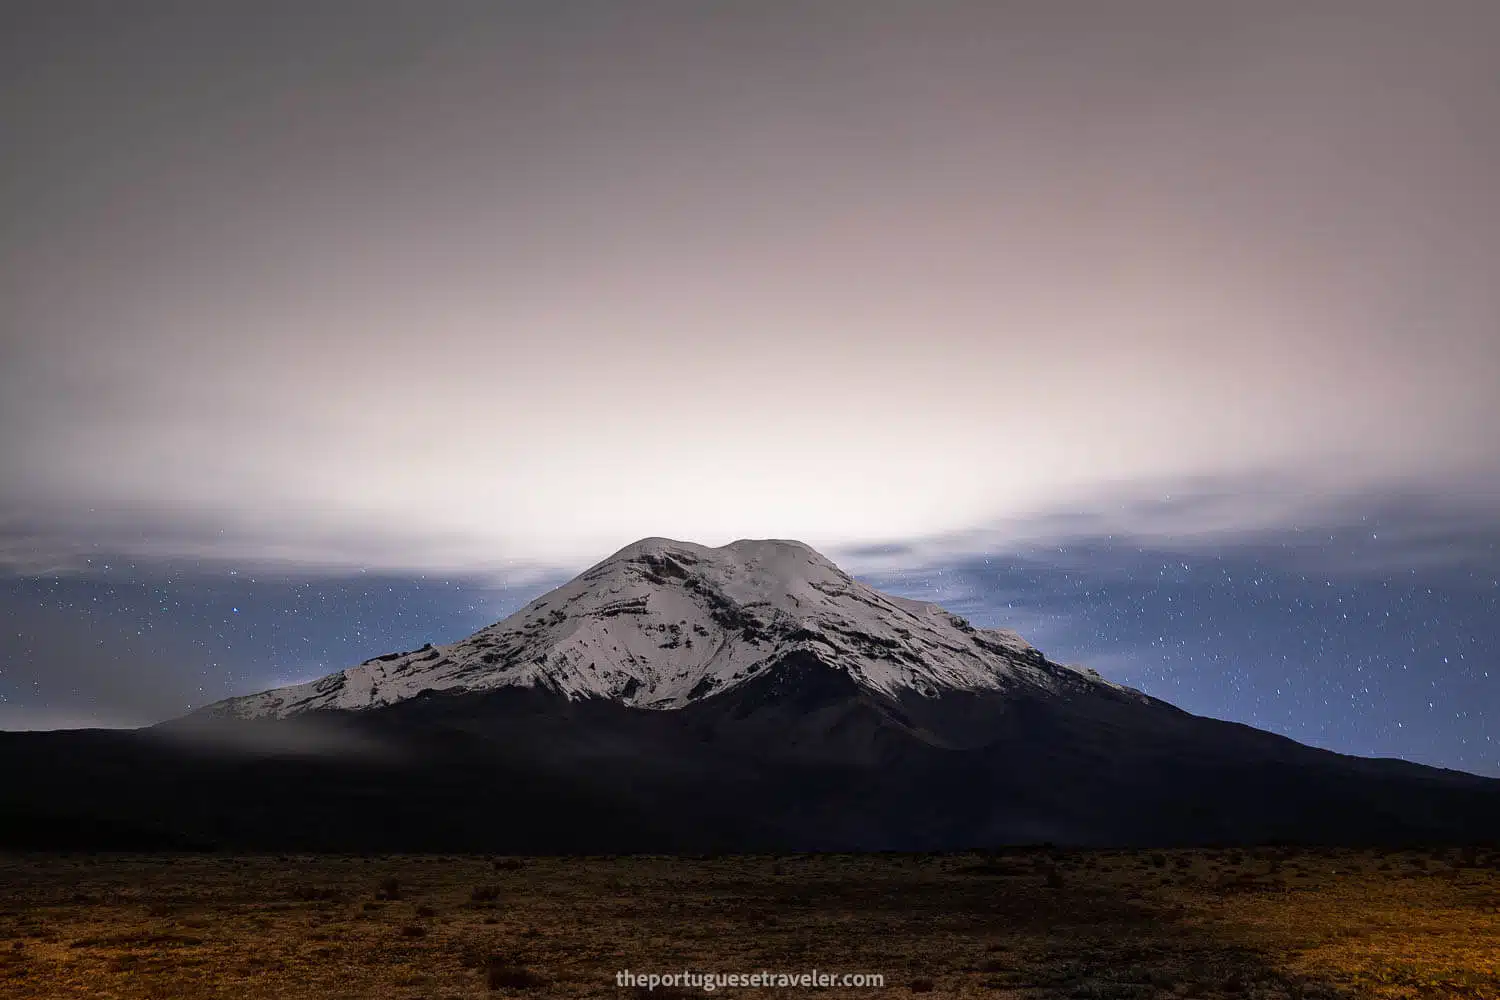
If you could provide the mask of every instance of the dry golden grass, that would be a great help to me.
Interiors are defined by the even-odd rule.
[[[1202,998],[1435,997],[1500,998],[1500,854],[1263,850],[962,855],[571,859],[37,856],[0,858],[0,995],[9,998],[418,998],[635,996],[615,986],[615,973],[681,970],[876,972],[887,977],[885,990],[740,989],[721,992],[762,997],[925,993],[934,997]],[[700,994],[658,989],[657,998]]]

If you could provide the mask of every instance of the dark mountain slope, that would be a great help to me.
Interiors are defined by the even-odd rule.
[[[1243,726],[1196,717],[1159,702],[1092,686],[1075,692],[958,690],[928,696],[874,691],[800,650],[784,657],[749,682],[670,711],[644,709],[601,698],[571,699],[537,686],[420,696],[366,712],[312,712],[293,719],[189,720],[137,732],[0,733],[0,847],[122,847],[201,845],[226,849],[583,852],[750,850],[945,849],[1044,841],[1094,845],[1282,842],[1421,843],[1486,841],[1500,829],[1500,782],[1401,762],[1351,759]]]

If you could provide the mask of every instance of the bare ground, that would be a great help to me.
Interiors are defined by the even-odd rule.
[[[873,973],[885,976],[885,989],[729,988],[715,993],[762,997],[908,995],[1004,998],[1500,998],[1500,852],[1260,849],[1255,851],[1017,852],[990,854],[667,858],[291,857],[287,856],[0,856],[0,995],[9,998],[327,998],[622,997],[639,991],[616,986],[616,972]],[[657,997],[701,995],[701,990],[656,989]]]

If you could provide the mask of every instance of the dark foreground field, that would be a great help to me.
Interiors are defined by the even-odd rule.
[[[718,992],[760,997],[897,995],[1106,998],[1183,997],[1500,997],[1500,851],[1356,851],[1214,851],[678,858],[238,857],[7,856],[0,859],[0,995],[10,998],[448,998],[494,996],[633,996],[616,985],[616,971],[883,973],[885,989],[726,989]],[[702,995],[658,989],[656,996]]]

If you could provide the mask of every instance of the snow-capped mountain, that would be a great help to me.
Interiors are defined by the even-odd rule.
[[[1012,632],[979,629],[934,605],[887,596],[857,582],[804,544],[746,540],[718,548],[648,538],[629,546],[501,622],[457,643],[380,657],[313,682],[239,698],[143,730],[0,734],[0,849],[70,846],[118,851],[165,845],[254,850],[582,853],[960,849],[1040,842],[1099,846],[1255,843],[1472,843],[1500,829],[1500,781],[1388,760],[1346,757],[1235,723],[1200,717],[1081,669],[1056,665]]]
[[[203,712],[245,718],[289,716],[320,709],[363,709],[399,703],[426,691],[457,693],[513,686],[538,687],[574,698],[605,698],[641,708],[674,709],[740,685],[797,652],[810,653],[827,666],[844,671],[860,686],[880,693],[1002,690],[1016,685],[1055,690],[1099,685],[1127,692],[1090,671],[1054,664],[1014,632],[979,628],[936,605],[887,595],[855,580],[805,543],[777,540],[741,540],[719,548],[650,537],[626,547],[508,618],[459,642],[381,656],[314,681],[220,702]]]

